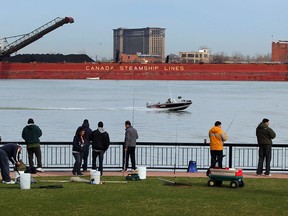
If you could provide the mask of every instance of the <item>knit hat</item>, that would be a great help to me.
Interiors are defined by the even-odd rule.
[[[34,120],[31,118],[28,119],[28,124],[34,124]]]
[[[220,121],[216,121],[214,125],[217,126],[221,125],[221,122]]]

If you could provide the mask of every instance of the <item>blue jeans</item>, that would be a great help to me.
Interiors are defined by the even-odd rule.
[[[87,171],[87,167],[88,161],[89,152],[90,148],[89,150],[89,145],[85,145],[84,148],[83,158],[83,162],[82,167],[83,171]]]
[[[1,149],[0,150],[0,166],[1,170],[2,180],[7,182],[11,181],[9,167],[9,160],[6,152]]]
[[[103,165],[104,153],[106,152],[102,151],[96,151],[92,150],[92,169],[95,170],[96,170],[97,166],[96,165],[96,160],[99,155],[99,166],[98,171],[100,171],[102,176],[103,172]]]
[[[72,172],[78,175],[82,174],[81,173],[81,165],[83,157],[83,153],[82,152],[80,153],[72,153],[75,159],[75,161],[74,165],[73,170]]]

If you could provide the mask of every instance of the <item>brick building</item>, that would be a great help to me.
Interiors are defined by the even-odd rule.
[[[288,41],[282,41],[280,40],[276,42],[272,42],[272,62],[287,63],[288,63]]]

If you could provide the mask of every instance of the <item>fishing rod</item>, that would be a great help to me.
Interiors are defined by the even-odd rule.
[[[226,134],[232,125],[235,119],[236,115],[235,113],[234,116],[226,131],[225,132]]]
[[[132,125],[134,125],[134,120],[135,106],[135,89],[134,87],[133,96],[133,104],[132,117]]]

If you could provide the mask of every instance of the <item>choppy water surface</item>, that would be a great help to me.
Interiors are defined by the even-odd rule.
[[[256,143],[255,128],[264,117],[270,119],[270,125],[278,135],[273,143],[287,143],[288,138],[287,111],[288,103],[287,99],[288,89],[288,82],[239,82],[217,81],[117,81],[95,80],[0,80],[0,113],[1,117],[0,126],[0,131],[3,141],[22,141],[21,135],[22,129],[26,124],[28,118],[32,117],[43,131],[42,141],[71,141],[77,127],[82,124],[84,118],[88,118],[92,129],[96,129],[98,121],[103,121],[106,129],[109,133],[112,141],[122,141],[124,137],[124,121],[130,119],[140,135],[139,141],[148,142],[202,142],[207,137],[208,131],[213,125],[215,121],[220,120],[225,131],[228,127],[229,143]],[[168,97],[176,97],[180,95],[185,99],[190,99],[194,102],[186,111],[177,112],[155,111],[146,108],[146,102],[166,101]]]

